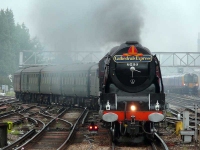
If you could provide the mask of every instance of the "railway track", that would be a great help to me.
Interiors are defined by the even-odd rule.
[[[14,98],[16,97],[1,96],[0,97],[0,105],[5,104],[6,105],[15,103],[20,102]]]
[[[170,108],[167,110],[175,117],[166,117],[166,122],[169,122],[167,123],[176,125],[175,124],[180,121],[183,120],[183,111],[189,111],[190,116],[189,117],[189,128],[198,132],[199,132],[200,128],[200,113],[199,109],[196,116],[195,114],[195,110],[192,108],[196,107],[194,105],[196,104],[200,106],[200,98],[196,96],[190,96],[175,94],[168,94],[166,99],[169,104],[170,104]],[[181,138],[177,138],[175,132],[175,126],[173,131],[172,129],[171,131],[171,135],[169,134],[172,138],[165,139],[169,144],[170,145],[176,146],[176,143],[181,143],[182,141],[182,139]],[[195,140],[193,135],[193,140],[192,142],[188,144],[184,144],[185,147],[191,147],[191,149],[199,149],[199,145],[198,142],[193,142],[197,139],[195,137]],[[198,135],[197,133],[197,138],[198,140],[200,137],[199,133]],[[197,123],[197,126],[194,124]],[[178,117],[179,116],[181,117]]]
[[[30,114],[34,114],[38,112],[39,111],[38,107],[37,109],[33,108],[36,106],[30,106],[32,107],[27,107],[27,108],[22,110],[17,107],[16,108],[18,109],[5,113],[0,118],[0,122],[10,122],[12,125],[8,128],[12,131],[8,132],[8,139],[9,145],[2,149],[9,149],[14,148],[26,141],[38,131],[36,130],[41,130],[42,127],[44,123],[39,120],[35,119],[30,117]],[[22,113],[19,112],[25,112],[30,109],[32,111],[29,115],[25,115]],[[44,119],[46,117],[45,115]]]
[[[98,112],[96,111],[89,111],[85,114],[87,114],[87,117],[83,118],[80,122],[74,137],[68,149],[99,149],[110,148],[111,142],[110,137],[109,130],[100,125],[102,125],[102,124],[99,119]],[[93,121],[94,123],[94,124],[98,126],[98,132],[89,132],[89,127]]]
[[[37,131],[33,126],[33,128],[26,132],[25,133],[23,136],[17,137],[17,139],[15,139],[12,143],[7,146],[2,148],[2,150],[8,150],[15,149],[20,145],[21,145],[32,138],[37,132]],[[43,124],[43,128],[45,125],[45,124],[39,120],[36,120],[32,118],[28,118],[28,121],[32,123],[35,126],[39,124]],[[41,127],[40,130],[42,129]]]
[[[45,109],[47,108],[45,107],[43,107],[34,105],[29,107],[25,109],[23,109],[22,111],[18,112],[26,117],[27,116],[28,116],[32,115],[36,113],[41,112]]]
[[[173,116],[177,117],[179,113],[180,117],[181,120],[182,120],[183,116],[182,112],[186,110],[190,112],[190,118],[189,116],[190,122],[190,127],[191,129],[195,129],[195,122],[197,122],[197,125],[200,126],[200,109],[195,117],[195,110],[192,108],[196,107],[193,105],[196,104],[200,106],[200,98],[196,96],[188,96],[176,94],[172,94],[168,95],[167,101],[171,104],[175,106],[176,107],[170,108],[168,110]],[[180,120],[176,119],[178,118],[167,117],[166,120],[171,123],[175,124],[175,122],[180,121]],[[199,130],[198,128],[197,126],[197,130]]]
[[[39,143],[44,147],[38,149],[45,149],[45,139],[47,143],[53,143],[50,141],[56,141],[54,142],[59,143],[56,148],[52,146],[50,148],[57,149],[72,149],[70,148],[78,149],[82,148],[91,149],[103,149],[105,148],[119,150],[121,149],[126,150],[131,149],[135,150],[144,149],[153,149],[152,145],[158,149],[162,149],[161,143],[157,142],[152,143],[151,145],[145,146],[140,145],[138,146],[132,145],[134,146],[129,146],[125,144],[121,146],[122,145],[113,145],[112,147],[112,142],[108,139],[110,138],[108,130],[107,130],[101,125],[97,112],[91,112],[92,116],[88,111],[88,116],[91,116],[85,118],[85,121],[81,120],[79,122],[73,129],[68,126],[68,129],[66,129],[66,125],[64,125],[63,120],[75,124],[78,116],[82,112],[79,112],[77,108],[73,110],[69,110],[65,108],[61,106],[51,105],[53,106],[36,106],[32,104],[22,104],[20,112],[24,115],[22,117],[26,117],[27,119],[31,118],[36,120],[32,122],[37,122],[38,125],[30,129],[31,130],[21,137],[23,141],[18,140],[9,145],[12,149],[16,149],[27,148],[23,146],[31,141],[36,138],[38,140],[33,141],[34,144],[28,148],[32,148],[35,144],[34,142]],[[94,121],[98,124],[99,128],[98,134],[92,134],[88,132],[88,125],[92,122],[90,121]],[[62,135],[62,138],[57,141],[51,139],[55,139],[58,134]],[[45,133],[43,138],[38,135],[43,129]],[[58,116],[64,109],[66,109],[65,112],[69,112],[68,113]],[[16,102],[14,107],[19,110],[19,108]],[[44,139],[44,141],[40,141],[39,138]],[[12,111],[13,114],[19,111]],[[68,132],[67,135],[61,132]],[[22,108],[26,108],[21,112]],[[71,133],[70,138],[68,135]],[[36,150],[39,147],[35,147]],[[82,121],[83,123],[79,123]],[[64,141],[64,139],[68,139]],[[62,146],[59,148],[58,146]]]
[[[0,117],[0,122],[15,122],[20,119],[24,117],[23,115],[13,112],[11,113],[10,113],[6,115]]]
[[[17,148],[18,149],[24,148],[25,149],[62,149],[65,147],[67,147],[67,143],[69,140],[72,134],[75,130],[76,125],[76,121],[83,115],[84,110],[83,109],[81,113],[80,110],[78,112],[76,111],[71,110],[69,111],[66,110],[64,111],[56,117],[52,118],[52,120],[48,123],[45,126],[41,131],[37,134],[28,142],[24,144]]]
[[[169,150],[168,146],[167,145],[161,137],[156,133],[154,133],[154,137],[156,138],[156,142],[152,142],[151,144],[152,148],[152,150],[159,150],[157,149],[165,150]]]
[[[166,97],[166,102],[168,102],[168,103],[176,106],[180,106],[191,110],[192,111],[194,111],[194,104],[196,104],[200,106],[200,97],[193,96],[189,96],[176,94],[167,94]]]
[[[126,146],[128,145],[119,145],[121,146],[114,144],[116,143],[112,143],[111,148],[113,150],[133,150],[131,149],[136,150],[144,149],[151,150],[169,150],[168,146],[167,145],[163,139],[156,133],[153,133],[153,135],[154,139],[148,139],[150,140],[146,143],[142,143],[138,145]]]
[[[199,123],[200,125],[200,109],[196,111],[198,112],[196,113],[194,109],[195,108],[195,104],[198,104],[196,105],[200,106],[200,98],[198,97],[184,96],[176,94],[171,94],[167,96],[167,102],[172,105],[174,105],[170,107],[176,106],[174,107],[176,108],[170,108],[168,109],[172,115],[173,114],[176,118],[177,117],[179,113],[182,120],[183,116],[182,112],[186,110],[190,112],[190,124],[192,124],[194,125],[196,121],[198,125]],[[175,122],[175,119],[170,118],[166,118],[169,120],[174,120]],[[174,122],[172,121],[171,121],[172,123]]]
[[[19,121],[28,123],[27,122],[27,120],[32,120],[32,123],[36,124],[35,125],[35,127],[31,127],[30,131],[19,139],[15,138],[15,142],[14,140],[13,142],[3,149],[15,149],[19,148],[20,145],[23,145],[27,143],[41,131],[45,131],[44,136],[42,137],[52,137],[52,140],[57,140],[58,145],[60,145],[64,142],[59,143],[59,139],[67,139],[67,135],[71,136],[71,134],[72,134],[70,130],[75,123],[77,119],[78,116],[81,115],[81,112],[67,112],[63,115],[58,114],[65,109],[64,108],[60,106],[56,106],[46,107],[36,106],[31,104],[27,105],[28,104],[22,104],[21,108],[22,107],[26,109],[21,109],[18,111],[15,110],[8,113],[4,114],[1,116],[2,122],[4,122],[8,120],[14,123]],[[69,124],[67,128],[62,124],[66,123]],[[48,130],[48,132],[47,133],[44,129]],[[64,120],[66,119],[70,120],[68,121]],[[63,134],[63,137],[59,136]],[[54,141],[50,143],[55,143],[55,141]],[[32,145],[29,147],[33,147]],[[42,138],[43,139],[45,140],[45,138]],[[44,147],[44,145],[41,146]],[[57,117],[59,116],[60,118]]]

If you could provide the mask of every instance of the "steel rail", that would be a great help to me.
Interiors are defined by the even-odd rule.
[[[7,150],[8,149],[9,150],[13,148],[18,149],[33,139],[37,134],[35,129],[33,129],[28,132],[23,136],[10,145],[7,146],[2,148],[2,150]],[[45,125],[42,121],[34,119],[35,118],[27,118],[33,121],[34,123],[36,120],[37,124],[39,121],[42,125],[43,123],[43,127],[44,129]],[[20,145],[18,144],[25,142],[23,141],[27,141],[19,147],[16,147],[16,145]],[[31,138],[28,140],[27,140],[30,136]]]
[[[65,149],[67,145],[66,145],[69,141],[73,134],[78,123],[85,113],[86,116],[86,112],[87,108],[84,108],[83,112],[82,113],[78,118],[74,124],[67,138],[64,142],[57,150],[61,150]]]
[[[43,128],[39,131],[41,132],[39,132],[33,136],[30,140],[27,141],[19,147],[17,148],[16,149],[16,150],[20,150],[25,146],[30,143],[30,142],[38,137],[43,133],[44,133],[47,128],[55,119],[55,118],[51,120],[50,119],[49,124],[48,122],[45,126],[45,123],[39,120],[36,120],[42,123],[43,124]],[[45,115],[44,116],[52,118],[54,117],[50,117],[50,116]],[[41,114],[44,115],[42,113],[39,114]]]
[[[24,147],[28,145],[31,141],[39,137],[40,136],[42,136],[42,133],[43,135],[46,130],[50,125],[50,124],[54,122],[58,117],[59,116],[63,114],[61,113],[63,113],[68,109],[65,109],[65,110],[58,115],[58,116],[54,117],[50,116],[51,115],[47,115],[43,113],[40,112],[38,113],[46,117],[53,118],[45,125],[44,121],[43,123],[42,121],[43,125],[43,128],[39,131],[41,132],[39,132],[35,135],[29,140],[25,143],[19,147],[17,148],[16,149],[16,150],[20,150]],[[72,124],[70,123],[69,123],[70,125]]]
[[[24,141],[25,141],[30,137],[36,133],[35,129],[33,129],[31,130],[24,135],[19,139],[13,143],[7,146],[2,148],[2,150],[10,150],[17,147],[15,146],[18,145]]]
[[[153,134],[158,138],[156,139],[160,139],[159,140],[163,146],[164,150],[169,150],[166,144],[160,136],[156,133]]]
[[[83,118],[81,123],[82,125],[83,126],[85,122],[85,120],[89,112],[88,110],[87,110],[86,114]]]

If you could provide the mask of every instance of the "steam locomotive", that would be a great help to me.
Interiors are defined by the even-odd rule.
[[[163,113],[165,109],[165,97],[160,68],[159,62],[156,56],[153,56],[150,51],[146,48],[140,45],[138,42],[130,41],[113,48],[99,63],[99,70],[100,90],[101,92],[99,101],[102,118],[106,123],[111,122],[112,140],[115,141],[123,141],[123,136],[130,137],[130,142],[136,143],[142,141],[144,137],[143,133],[147,133],[151,134],[154,129],[154,123],[162,121],[164,117]]]
[[[163,79],[163,83],[165,87],[165,90],[169,92],[175,93],[188,94],[192,94],[196,95],[198,94],[198,90],[199,84],[198,75],[194,73],[186,73],[184,74],[176,75],[164,76]]]
[[[131,137],[131,142],[143,141],[144,133],[154,131],[154,123],[162,121],[164,118],[165,104],[165,96],[159,62],[156,56],[153,56],[149,50],[137,42],[135,41],[128,41],[110,50],[98,63],[78,64],[58,66],[29,67],[18,71],[14,74],[14,90],[16,94],[16,97],[25,102],[34,102],[51,104],[55,103],[65,105],[71,105],[86,106],[91,109],[98,109],[104,126],[110,128],[113,141],[120,141],[124,136]]]

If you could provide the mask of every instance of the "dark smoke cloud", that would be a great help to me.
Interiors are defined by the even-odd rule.
[[[35,26],[39,37],[48,45],[48,50],[61,50],[65,51],[86,50],[99,50],[103,46],[109,43],[115,42],[120,43],[129,40],[135,40],[140,41],[140,31],[143,24],[142,12],[143,10],[142,4],[137,0],[80,0],[76,1],[72,0],[35,0],[32,5],[33,5],[32,13],[30,14],[33,25]]]

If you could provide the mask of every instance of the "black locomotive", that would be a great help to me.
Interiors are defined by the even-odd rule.
[[[163,112],[165,109],[165,97],[159,63],[157,57],[152,55],[148,49],[142,46],[138,42],[132,41],[128,41],[114,48],[100,60],[98,64],[94,63],[57,66],[30,67],[17,71],[14,76],[14,89],[16,93],[16,97],[25,102],[34,102],[51,104],[56,103],[64,105],[73,105],[86,106],[92,109],[99,109],[102,120],[104,124],[111,129],[113,141],[120,140],[121,137],[126,136],[132,137],[132,142],[141,141],[144,132],[151,132],[154,127],[154,122],[161,122],[164,118]]]
[[[152,55],[150,51],[146,48],[140,45],[138,42],[130,41],[113,48],[99,63],[99,67],[100,89],[101,93],[99,102],[101,107],[100,113],[101,113],[103,121],[107,124],[112,122],[109,127],[111,127],[113,141],[120,141],[123,136],[130,136],[131,142],[137,142],[142,141],[144,136],[142,133],[148,132],[153,131],[154,123],[162,121],[164,117],[163,111],[165,110],[165,97],[160,68],[159,63],[157,57]]]

